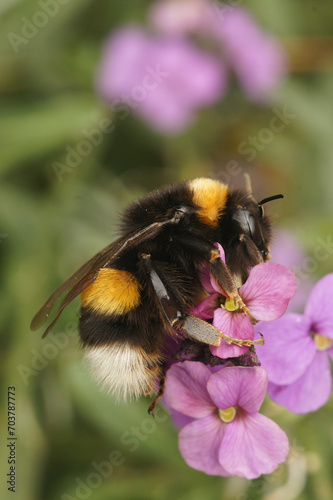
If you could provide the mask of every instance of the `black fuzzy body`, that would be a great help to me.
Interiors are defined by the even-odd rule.
[[[253,263],[240,241],[240,232],[233,217],[236,210],[245,208],[258,220],[260,216],[260,210],[254,199],[241,190],[229,191],[216,225],[208,224],[198,215],[199,207],[193,202],[193,191],[189,182],[182,182],[151,193],[146,197],[133,203],[125,210],[121,222],[121,235],[136,233],[151,224],[169,220],[179,207],[187,207],[187,213],[177,225],[172,224],[164,226],[163,230],[153,238],[143,241],[122,254],[111,267],[115,269],[125,270],[133,274],[141,285],[141,302],[138,307],[119,317],[102,315],[82,307],[80,322],[80,334],[84,346],[101,346],[119,342],[126,342],[133,347],[142,349],[148,354],[162,353],[167,333],[172,333],[172,329],[164,317],[140,255],[149,254],[154,266],[165,279],[168,291],[175,299],[180,308],[187,311],[199,301],[203,291],[199,277],[200,270],[209,259],[209,248],[218,241],[225,250],[227,264],[234,275],[241,276],[244,282]],[[260,223],[265,243],[270,244],[270,223],[268,217],[260,219]]]

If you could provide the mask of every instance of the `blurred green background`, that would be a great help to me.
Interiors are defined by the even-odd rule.
[[[119,499],[225,499],[306,500],[333,498],[333,449],[332,402],[314,414],[296,416],[268,401],[264,409],[288,434],[292,448],[290,459],[273,474],[253,481],[236,478],[209,477],[186,466],[178,451],[176,430],[161,407],[154,423],[147,415],[148,399],[126,404],[117,404],[112,396],[104,395],[84,370],[75,327],[79,303],[72,304],[65,312],[49,337],[42,341],[40,331],[32,333],[29,329],[31,318],[49,294],[81,264],[115,237],[118,214],[130,201],[163,184],[197,176],[209,176],[234,184],[243,182],[242,175],[234,176],[225,166],[233,160],[253,177],[254,191],[259,199],[283,191],[285,200],[270,209],[277,217],[276,224],[294,232],[311,257],[318,238],[332,238],[333,186],[333,4],[324,0],[256,0],[244,2],[263,27],[281,40],[290,56],[290,75],[277,90],[271,103],[260,107],[249,103],[235,84],[220,105],[201,112],[196,123],[180,136],[165,137],[154,132],[138,118],[131,116],[122,121],[115,120],[115,129],[69,172],[59,179],[53,167],[55,161],[64,164],[68,146],[75,149],[84,136],[82,131],[95,129],[103,118],[113,119],[109,108],[97,98],[93,84],[103,41],[111,29],[129,22],[144,22],[150,2],[141,0],[99,1],[86,0],[59,2],[59,12],[15,54],[8,38],[9,32],[20,33],[24,16],[30,20],[40,7],[35,0],[2,0],[0,6],[0,103],[0,220],[1,430],[0,468],[3,498],[14,497],[6,488],[7,460],[7,387],[15,385],[17,402],[17,500],[49,500],[87,498],[94,500]],[[284,106],[296,117],[249,162],[238,150],[239,144],[266,127],[275,107],[282,110]],[[331,257],[314,267],[314,280],[333,270]],[[95,472],[101,463],[113,461],[113,469],[102,468],[106,477]]]

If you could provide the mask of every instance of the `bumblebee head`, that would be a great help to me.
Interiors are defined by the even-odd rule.
[[[264,209],[263,205],[268,202],[276,199],[283,198],[283,195],[279,194],[264,199],[258,203],[253,199],[236,209],[232,217],[236,232],[238,232],[241,241],[248,238],[252,241],[261,254],[263,261],[267,261],[269,254],[269,244],[271,239],[270,222],[269,218],[264,213]]]
[[[225,250],[226,256],[226,261],[232,273],[239,276],[242,282],[246,281],[250,267],[269,260],[269,249],[272,235],[271,226],[271,220],[269,216],[265,214],[263,205],[273,200],[284,197],[280,194],[265,198],[258,203],[252,195],[243,190],[238,189],[233,191],[229,192],[227,205],[220,227],[220,233],[221,243]]]

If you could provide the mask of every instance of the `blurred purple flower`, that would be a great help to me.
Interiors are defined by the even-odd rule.
[[[224,94],[226,87],[226,73],[222,62],[216,57],[201,50],[187,40],[181,39],[155,37],[148,35],[138,27],[126,27],[115,33],[107,40],[97,80],[97,87],[101,96],[116,108],[120,104],[126,104],[162,132],[176,133],[186,128],[194,120],[196,112],[201,108],[213,104]]]
[[[169,406],[177,412],[178,423],[182,426],[179,436],[179,449],[188,465],[207,474],[224,476],[235,475],[252,479],[272,472],[286,459],[289,446],[287,436],[273,421],[258,413],[266,393],[267,385],[267,374],[262,368],[226,367],[212,374],[211,370],[202,363],[186,361],[172,366],[168,371],[165,392]],[[183,420],[178,418],[183,414]]]
[[[300,414],[315,411],[326,403],[331,393],[332,381],[329,358],[333,358],[333,274],[329,274],[320,280],[313,289],[306,306],[304,315],[294,313],[288,314],[274,322],[261,324],[259,330],[265,337],[265,345],[256,347],[257,353],[262,365],[266,369],[269,381],[269,395],[275,402],[288,408],[291,412]]]
[[[222,21],[216,18],[214,34],[220,39],[228,62],[235,71],[244,90],[250,99],[260,102],[266,100],[269,94],[279,81],[286,73],[287,66],[285,54],[278,42],[260,29],[252,17],[244,9],[236,8],[224,15]]]
[[[96,85],[101,97],[112,104],[116,112],[132,109],[158,130],[165,133],[179,133],[192,123],[200,109],[214,104],[225,95],[228,81],[228,67],[234,69],[247,95],[256,101],[263,100],[286,72],[285,56],[280,46],[270,37],[262,32],[251,17],[242,8],[234,8],[222,15],[216,3],[208,0],[166,0],[153,3],[149,12],[150,22],[157,35],[150,35],[137,26],[126,27],[111,35],[105,45]],[[199,47],[209,47],[205,51]]]
[[[271,261],[276,262],[283,265],[292,271],[296,277],[298,287],[297,292],[289,303],[287,311],[290,312],[299,312],[303,310],[306,302],[314,285],[313,281],[303,267],[307,261],[307,257],[306,253],[298,241],[290,231],[284,230],[279,230],[275,232],[275,236],[270,249]],[[300,273],[300,269],[305,272]]]
[[[294,265],[302,262],[306,256],[305,252],[298,241],[295,237],[290,231],[286,230],[277,229],[274,234],[274,238],[272,243],[270,249],[271,260],[275,262],[279,263],[290,269]]]
[[[251,100],[264,101],[275,86],[287,72],[287,66],[286,55],[279,43],[271,36],[265,33],[258,25],[254,19],[245,9],[207,0],[161,0],[154,4],[151,10],[150,20],[155,29],[168,35],[186,36],[191,33],[200,34],[216,42],[222,57],[236,73],[245,92]]]
[[[239,295],[254,317],[260,321],[271,321],[281,317],[286,311],[289,301],[296,292],[296,280],[293,274],[286,268],[279,264],[269,262],[255,266],[251,269],[247,280],[239,289]],[[225,300],[225,295],[213,278],[207,284],[207,276],[203,276],[203,285],[211,295],[202,301],[192,310],[192,314],[204,319],[213,318],[213,325],[225,334],[234,338],[254,340],[254,328],[248,316],[240,311],[233,301]],[[235,345],[229,345],[222,339],[220,347],[211,347],[212,354],[221,358],[236,357],[247,351],[248,347],[239,347]],[[225,262],[225,255],[222,246],[217,243],[215,245],[219,250],[221,258]]]

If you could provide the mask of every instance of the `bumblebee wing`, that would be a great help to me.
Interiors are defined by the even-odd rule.
[[[98,269],[103,266],[103,261],[110,262],[117,252],[118,247],[127,240],[127,236],[125,236],[112,243],[99,252],[82,266],[67,279],[62,285],[58,287],[46,301],[34,317],[29,328],[34,331],[41,327],[46,321],[57,300],[58,300],[61,295],[69,291],[80,290],[76,296],[89,285],[97,274]],[[70,292],[66,297],[64,301],[69,297],[71,294]],[[90,282],[84,287],[86,281]]]
[[[161,222],[156,222],[139,231],[128,234],[120,238],[99,252],[72,275],[50,296],[32,320],[30,327],[33,331],[42,326],[48,318],[50,313],[59,297],[64,293],[68,292],[63,301],[55,317],[43,335],[44,338],[55,323],[66,306],[88,287],[95,279],[99,270],[116,260],[124,251],[149,238],[156,236],[164,225],[173,221],[173,219],[169,219]]]

